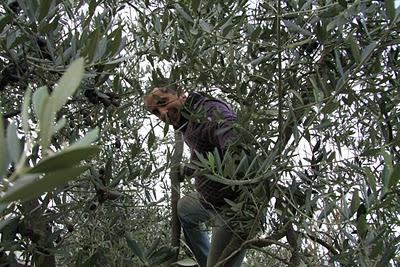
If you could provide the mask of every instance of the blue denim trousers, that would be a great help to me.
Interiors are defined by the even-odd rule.
[[[178,202],[178,214],[182,227],[187,244],[192,251],[200,267],[214,267],[217,263],[221,254],[230,241],[234,234],[234,229],[229,228],[229,224],[217,210],[205,208],[200,202],[200,196],[198,192],[194,192],[181,198]],[[244,250],[233,256],[232,265],[229,267],[240,267],[243,261],[245,254]],[[210,243],[209,235],[204,223],[211,222],[212,228],[211,242]]]

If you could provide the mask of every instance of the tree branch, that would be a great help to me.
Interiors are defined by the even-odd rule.
[[[177,212],[177,204],[180,197],[180,179],[179,166],[182,159],[183,149],[183,141],[180,132],[175,131],[175,150],[172,156],[171,161],[171,171],[170,175],[171,181],[171,227],[171,246],[179,248],[176,255],[167,262],[165,266],[170,266],[172,263],[177,261],[179,252],[180,243],[181,227]]]
[[[286,235],[286,231],[287,226],[286,226],[268,237],[264,238],[257,238],[244,241],[239,236],[234,236],[233,239],[228,246],[231,246],[232,250],[226,249],[224,251],[225,254],[229,250],[229,255],[224,254],[219,258],[224,259],[217,263],[216,267],[222,267],[226,266],[227,267],[231,266],[230,260],[238,253],[243,249],[254,247],[266,247],[274,244],[285,248],[290,250],[290,247],[283,243],[278,241]]]
[[[315,236],[308,234],[305,235],[313,241],[323,246],[330,252],[334,255],[338,255],[339,253],[336,249],[325,241]]]

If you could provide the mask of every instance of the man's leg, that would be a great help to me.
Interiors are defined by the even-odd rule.
[[[212,267],[216,265],[220,259],[219,258],[226,247],[227,247],[231,240],[233,235],[236,235],[232,231],[227,224],[222,218],[218,218],[218,220],[214,223],[216,224],[212,229],[212,237],[211,246],[208,259],[207,266]],[[242,250],[232,257],[229,261],[229,267],[240,267],[243,261],[245,254],[245,250]]]
[[[206,221],[210,220],[211,214],[208,210],[203,207],[199,200],[199,195],[196,191],[190,194],[179,199],[177,208],[178,210],[178,214],[182,227],[186,241],[194,254],[196,259],[201,267],[207,267],[207,259],[210,247],[209,237],[207,232],[202,225]]]

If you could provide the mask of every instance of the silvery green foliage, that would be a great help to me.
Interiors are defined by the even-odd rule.
[[[54,195],[48,194],[41,198],[31,219],[42,218],[54,226],[45,246],[58,251],[57,264],[91,264],[139,266],[141,262],[123,238],[127,231],[149,251],[156,232],[164,246],[169,240],[169,206],[164,200],[169,198],[168,170],[173,152],[166,126],[163,133],[154,121],[149,121],[142,107],[143,88],[164,83],[176,84],[188,91],[197,90],[223,98],[236,107],[240,118],[238,124],[248,149],[238,162],[218,160],[216,155],[204,158],[203,162],[195,163],[215,179],[222,179],[229,186],[241,186],[245,192],[237,202],[228,203],[239,219],[254,219],[254,211],[247,215],[245,207],[255,202],[265,203],[266,212],[263,237],[271,237],[248,244],[262,246],[265,253],[252,249],[247,258],[250,266],[319,265],[337,265],[384,266],[398,261],[397,248],[399,234],[394,230],[398,224],[399,136],[399,71],[399,12],[393,1],[197,1],[74,1],[39,1],[33,0],[8,6],[4,3],[0,20],[1,60],[0,96],[2,113],[8,117],[6,131],[0,133],[0,172],[8,178],[7,161],[17,165],[25,150],[22,135],[31,136],[37,143],[27,155],[32,167],[48,156],[41,153],[41,145],[59,151],[83,137],[90,129],[99,128],[100,158],[90,161],[90,170]],[[49,92],[53,90],[66,66],[80,56],[85,58],[85,76],[78,89],[55,117],[53,132],[43,132],[49,122],[38,122],[38,132],[23,120],[30,102],[27,84],[32,88],[35,114],[28,114],[31,120],[39,110],[35,106],[52,94],[39,87],[47,86]],[[13,204],[5,209],[8,237],[20,251],[32,244],[32,239],[26,235],[20,240],[14,239],[17,230],[23,232],[29,214]],[[296,231],[290,243],[287,237],[290,222]],[[183,192],[193,190],[188,183],[183,186]],[[72,224],[76,230],[68,232],[67,226]],[[253,165],[248,173],[241,167]],[[55,166],[64,163],[55,159]],[[20,115],[12,116],[17,109]]]

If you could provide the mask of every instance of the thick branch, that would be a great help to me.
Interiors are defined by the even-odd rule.
[[[299,233],[294,230],[293,225],[292,223],[289,223],[287,229],[286,237],[291,248],[292,255],[290,261],[290,266],[297,266],[300,264],[301,260],[299,244]]]
[[[28,229],[27,233],[23,234],[27,236],[35,246],[36,248],[33,252],[32,260],[35,264],[33,265],[37,266],[56,267],[56,259],[54,253],[54,246],[52,240],[48,238],[53,235],[51,224],[53,222],[43,219],[43,207],[39,203],[38,199],[34,199],[21,203],[21,211],[28,219],[24,221],[26,230]]]
[[[176,131],[175,134],[175,150],[171,160],[171,170],[170,174],[171,182],[171,246],[178,248],[178,252],[176,253],[175,257],[171,258],[166,264],[166,266],[170,266],[172,263],[177,261],[178,256],[179,252],[180,242],[181,228],[177,212],[177,204],[180,197],[180,179],[179,166],[182,159],[183,149],[183,141],[180,132]]]

